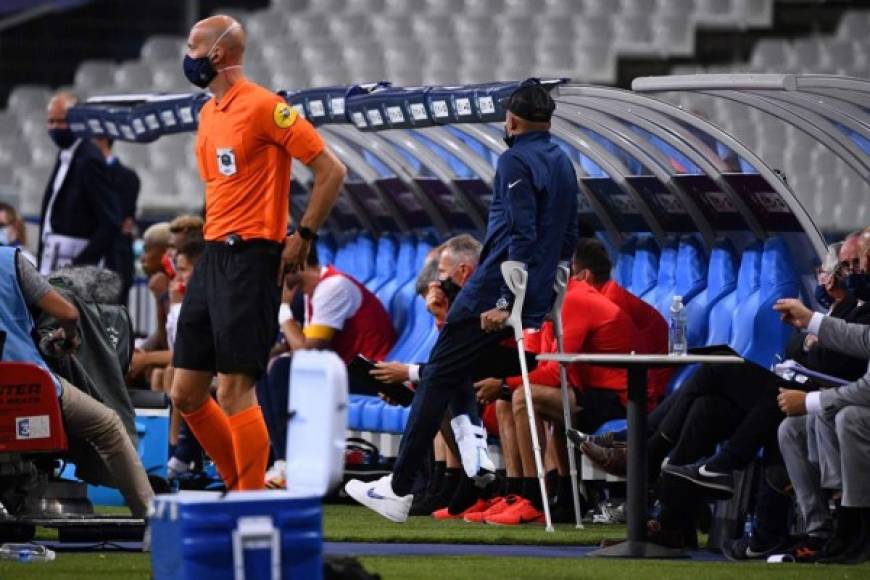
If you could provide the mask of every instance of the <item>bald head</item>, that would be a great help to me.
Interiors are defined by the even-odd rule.
[[[68,127],[67,120],[67,111],[77,103],[78,99],[73,93],[66,91],[62,91],[55,94],[50,100],[47,107],[47,125],[49,129],[58,128],[62,129]]]
[[[197,22],[191,29],[188,39],[188,54],[193,58],[209,57],[216,70],[220,70],[223,67],[240,64],[244,53],[246,36],[241,24],[231,17],[226,15],[215,15]]]

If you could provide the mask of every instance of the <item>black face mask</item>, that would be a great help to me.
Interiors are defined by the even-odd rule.
[[[449,303],[452,304],[459,293],[461,291],[462,287],[454,282],[451,278],[447,278],[443,279],[440,279],[439,282],[441,290],[445,293]]]
[[[193,58],[186,54],[183,63],[183,70],[186,78],[194,85],[201,88],[206,88],[214,79],[217,75],[217,72],[210,61],[208,55],[198,58]]]
[[[827,291],[823,284],[817,284],[815,291],[814,296],[816,300],[821,307],[825,309],[829,309],[833,304],[833,300]]]
[[[70,128],[54,128],[48,129],[48,133],[53,142],[61,149],[67,149],[75,142],[76,137]]]
[[[868,275],[864,273],[851,273],[846,279],[846,289],[856,298],[863,301],[870,301],[870,280],[868,280]]]
[[[515,142],[516,136],[512,135],[510,135],[506,126],[505,127],[503,140],[508,147],[508,148],[512,147]]]

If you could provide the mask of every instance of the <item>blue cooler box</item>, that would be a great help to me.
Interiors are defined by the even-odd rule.
[[[333,352],[301,351],[294,354],[289,380],[286,474],[288,490],[248,491],[225,494],[210,492],[188,492],[156,496],[150,515],[153,578],[164,580],[320,580],[322,576],[322,497],[342,481],[347,423],[347,373],[343,361]]]
[[[293,498],[277,491],[230,493],[224,496],[211,492],[183,492],[178,495],[159,495],[154,502],[154,512],[150,519],[152,544],[152,563],[153,577],[160,580],[318,580],[322,578],[322,497]]]

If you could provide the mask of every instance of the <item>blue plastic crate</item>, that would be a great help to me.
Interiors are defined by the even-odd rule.
[[[206,492],[184,492],[174,495],[161,495],[155,498],[151,523],[153,577],[163,580],[266,580],[270,579],[317,580],[322,579],[322,510],[320,497],[293,497],[281,492],[266,491],[262,492],[238,492],[226,495]]]

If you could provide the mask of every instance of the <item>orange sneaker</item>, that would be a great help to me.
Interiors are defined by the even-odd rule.
[[[494,498],[490,500],[486,509],[482,511],[471,513],[467,513],[463,518],[466,523],[483,523],[486,516],[494,516],[512,506],[517,500],[519,496],[513,495]]]
[[[437,520],[441,520],[462,519],[465,514],[474,513],[486,509],[487,505],[487,501],[479,498],[473,505],[462,512],[458,514],[451,514],[448,507],[443,508],[432,513],[432,517]]]
[[[516,525],[520,525],[526,523],[543,524],[545,521],[544,513],[533,506],[530,501],[524,498],[519,498],[512,505],[500,513],[485,518],[484,522],[488,524],[509,526]]]

